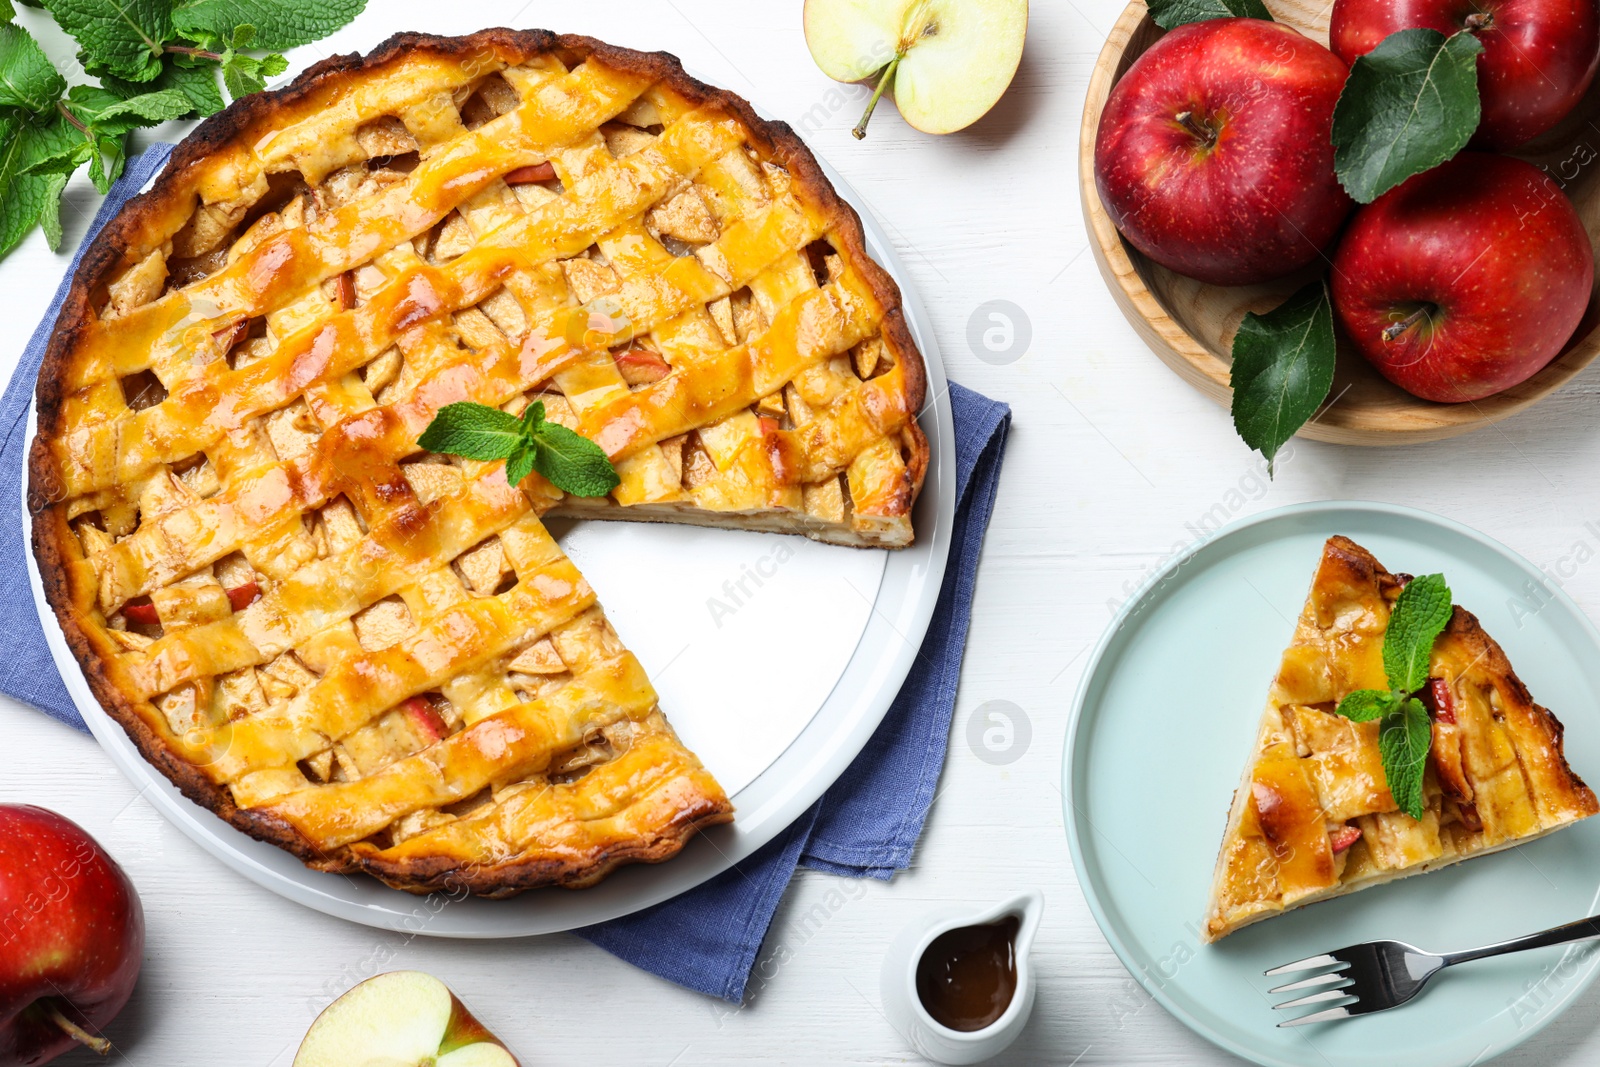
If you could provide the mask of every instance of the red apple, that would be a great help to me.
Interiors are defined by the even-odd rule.
[[[1561,352],[1585,313],[1594,280],[1593,251],[1578,215],[1551,179],[1528,163],[1508,157],[1468,152],[1410,179],[1356,213],[1335,255],[1331,295],[1339,322],[1362,354],[1389,380],[1421,398],[1443,402],[1475,401],[1527,380]]]
[[[76,824],[52,812],[33,806],[0,805],[0,998],[0,1064],[44,1064],[83,1042],[103,1052],[110,1048],[100,1033],[126,1003],[139,973],[144,943],[144,915],[134,888],[122,869]]]
[[[1589,88],[1600,62],[1600,6],[1593,0],[1335,0],[1331,16],[1330,41],[1334,52],[1349,65],[1392,33],[1408,28],[1431,28],[1449,36],[1465,28],[1474,33],[1484,48],[1477,61],[1482,115],[1473,146],[1502,149],[1518,145],[1551,128],[1575,106]]]
[[[1233,285],[1259,282],[1286,274],[1315,261],[1353,206],[1334,174],[1330,120],[1348,68],[1331,52],[1285,25],[1253,19],[1215,19],[1174,28],[1136,60],[1113,89],[1101,119],[1095,151],[1096,185],[1114,223],[1140,252],[1172,270],[1214,284]]]

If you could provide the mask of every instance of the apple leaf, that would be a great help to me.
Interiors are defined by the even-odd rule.
[[[1457,154],[1471,138],[1481,118],[1476,63],[1483,46],[1469,30],[1448,37],[1432,29],[1410,29],[1391,34],[1370,52],[1355,60],[1334,112],[1332,128],[1337,179],[1357,202],[1368,203],[1408,178],[1436,166]]]
[[[1184,24],[1220,18],[1246,17],[1269,21],[1273,21],[1270,13],[1261,0],[1148,0],[1148,6],[1152,19],[1161,27],[1169,30]]]
[[[1236,429],[1244,442],[1267,458],[1270,475],[1275,454],[1316,411],[1331,389],[1335,364],[1335,343],[1332,309],[1325,282],[1321,278],[1296,292],[1277,308],[1263,315],[1247,312],[1232,342],[1232,413]]]

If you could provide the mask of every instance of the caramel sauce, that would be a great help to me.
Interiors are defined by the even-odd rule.
[[[978,1031],[995,1023],[1005,1011],[1015,994],[1017,983],[1015,944],[1021,921],[1015,916],[1008,916],[996,922],[953,929],[938,936],[929,945],[916,966],[916,988],[920,1001],[935,1021],[951,1029],[964,1032]]]

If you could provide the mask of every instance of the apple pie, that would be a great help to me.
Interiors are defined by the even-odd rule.
[[[1534,703],[1501,648],[1460,605],[1433,647],[1424,698],[1431,720],[1431,743],[1423,780],[1423,814],[1420,820],[1398,809],[1388,787],[1378,743],[1379,722],[1355,722],[1334,712],[1339,700],[1360,689],[1388,690],[1382,650],[1391,610],[1409,576],[1391,574],[1365,549],[1345,537],[1329,538],[1303,611],[1270,691],[1254,750],[1232,804],[1215,871],[1203,936],[1208,942],[1290,909],[1525,843],[1600,811],[1595,795],[1570,769],[1563,753],[1563,726],[1548,710]]]
[[[367,57],[333,57],[282,90],[242,99],[181,143],[151,190],[130,202],[88,247],[44,359],[28,480],[34,544],[49,601],[96,696],[150,760],[199,804],[324,871],[364,872],[411,892],[453,888],[497,897],[539,885],[590,885],[619,863],[667,859],[699,828],[733,818],[730,800],[665,721],[648,678],[611,627],[592,590],[540,522],[549,513],[794,533],[845,546],[904,547],[929,450],[917,423],[925,376],[892,279],[867,256],[860,222],[789,127],[761,120],[742,99],[690,79],[673,58],[540,31],[488,30],[462,39],[401,34]],[[424,452],[416,441],[441,407],[466,400],[517,414],[532,404],[605,449],[621,480],[607,498],[569,498],[537,473],[509,486],[504,465]]]

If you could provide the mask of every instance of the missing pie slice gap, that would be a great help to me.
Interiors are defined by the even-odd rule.
[[[1531,841],[1600,811],[1595,795],[1565,762],[1561,721],[1533,700],[1501,648],[1460,605],[1434,647],[1430,668],[1432,740],[1424,782],[1424,815],[1419,821],[1398,810],[1387,785],[1379,751],[1377,722],[1354,723],[1334,712],[1339,700],[1358,689],[1388,689],[1381,651],[1393,604],[1409,577],[1390,573],[1364,547],[1337,535],[1327,541],[1303,611],[1271,687],[1255,745],[1231,807],[1214,875],[1203,934],[1207,943],[1289,910]]]

